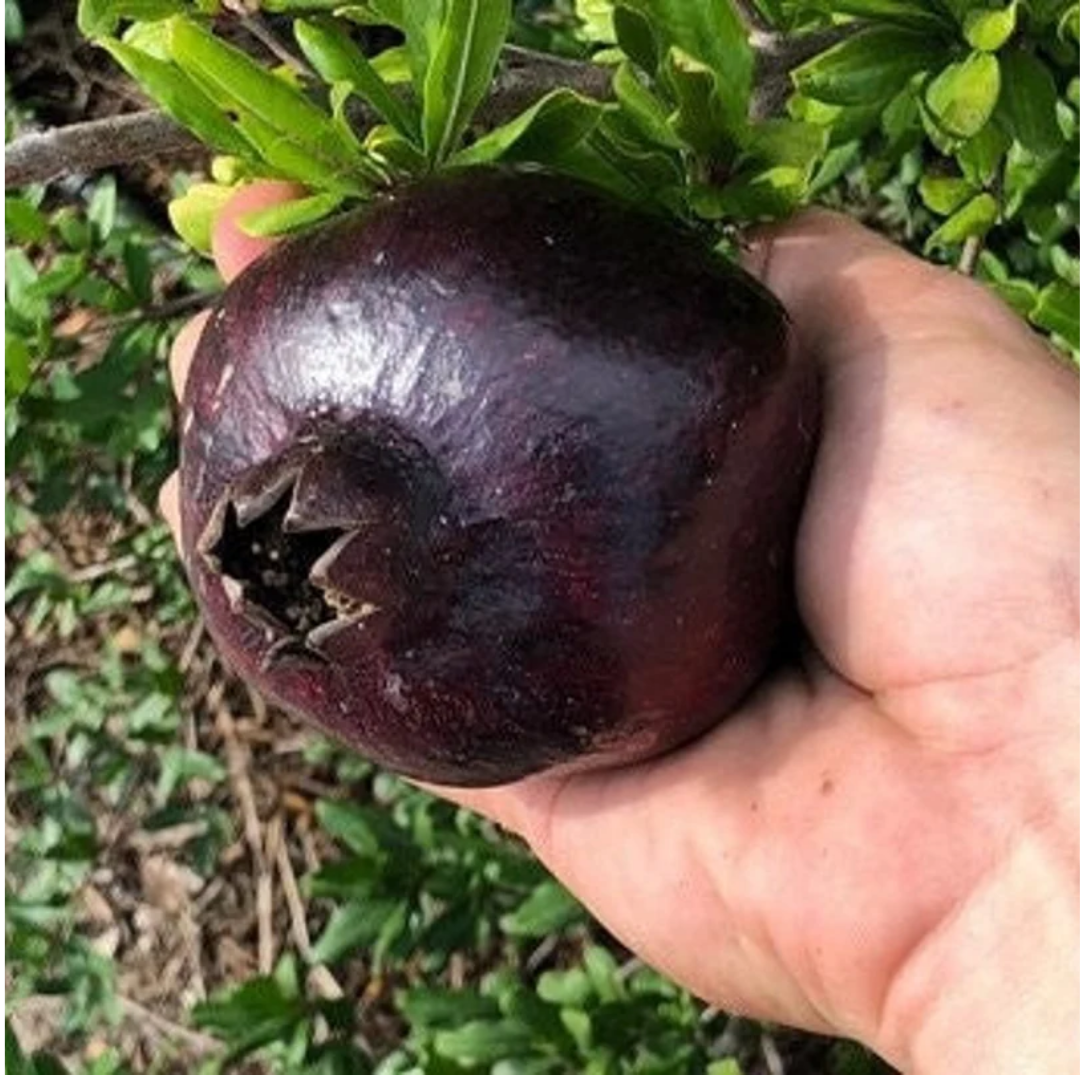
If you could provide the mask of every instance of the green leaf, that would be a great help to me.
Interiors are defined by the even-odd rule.
[[[213,223],[224,205],[237,189],[232,187],[209,183],[192,184],[184,195],[170,201],[168,211],[171,224],[178,235],[194,249],[204,255],[210,255]]]
[[[405,138],[395,129],[387,125],[375,125],[368,131],[363,143],[365,150],[382,163],[391,171],[409,176],[423,174],[426,168],[426,161],[422,152],[414,142]]]
[[[411,74],[409,55],[407,49],[403,46],[396,46],[382,51],[370,61],[373,68],[383,81],[390,85],[395,85],[410,82]]]
[[[192,1019],[196,1026],[212,1031],[228,1043],[231,1056],[235,1057],[279,1039],[287,1039],[306,1012],[304,1003],[288,992],[277,978],[260,976],[239,986],[214,995],[208,1001],[197,1003],[191,1010]]]
[[[41,295],[34,292],[33,287],[39,276],[37,271],[27,255],[19,248],[7,248],[5,255],[5,289],[7,301],[16,313],[33,324],[48,317],[48,303]]]
[[[434,1040],[434,1047],[437,1053],[454,1062],[471,1067],[488,1066],[504,1058],[527,1053],[534,1048],[531,1030],[520,1021],[509,1019],[472,1021],[455,1030],[436,1032]]]
[[[318,222],[336,210],[344,200],[344,196],[334,193],[324,193],[304,198],[296,199],[244,214],[239,219],[238,223],[243,231],[253,237],[275,236],[305,228]]]
[[[104,242],[111,234],[116,220],[117,196],[115,175],[106,174],[97,183],[88,204],[87,217],[95,232],[98,242]]]
[[[583,918],[584,912],[580,904],[571,894],[555,881],[545,881],[536,887],[525,901],[514,911],[502,917],[499,924],[504,933],[516,937],[542,937],[562,929],[568,925]]]
[[[233,126],[226,112],[185,73],[172,65],[128,44],[113,40],[99,42],[140,86],[167,112],[209,146],[222,152],[249,158],[253,148]]]
[[[160,771],[154,797],[159,805],[165,804],[179,786],[193,779],[200,779],[213,783],[218,783],[227,777],[226,770],[217,758],[207,753],[182,746],[167,746],[160,751]]]
[[[746,130],[745,115],[730,111],[719,91],[713,72],[677,47],[671,47],[662,66],[664,82],[676,104],[676,109],[669,119],[670,128],[687,145],[706,158],[722,161],[730,160],[735,154]]]
[[[148,22],[162,19],[183,12],[186,6],[183,0],[79,0],[77,12],[77,26],[84,36],[91,39],[113,34],[122,19],[133,19]]]
[[[1061,337],[1075,350],[1080,349],[1080,294],[1064,282],[1058,281],[1042,289],[1035,306],[1030,315],[1031,321],[1037,326]]]
[[[997,51],[1011,38],[1016,28],[1018,6],[1016,0],[1012,0],[1005,8],[975,8],[965,13],[963,20],[963,35],[973,49],[989,52]]]
[[[408,58],[413,85],[422,96],[432,56],[436,48],[443,23],[444,5],[448,0],[403,0],[400,12],[400,26],[405,36],[404,48]]]
[[[378,938],[388,920],[395,915],[398,907],[405,902],[385,899],[371,899],[350,902],[334,910],[322,934],[312,947],[309,959],[312,964],[326,964],[333,963],[358,949],[372,945]]]
[[[733,1056],[718,1059],[708,1063],[706,1070],[706,1075],[743,1075],[743,1073],[738,1058]]]
[[[327,115],[290,84],[266,70],[240,50],[226,44],[188,19],[175,17],[170,21],[169,47],[174,60],[218,101],[239,113],[238,125],[273,164],[304,180],[318,174],[328,186],[335,186],[337,190],[363,191],[372,179],[370,172]]]
[[[648,19],[643,13],[618,3],[613,10],[613,25],[618,45],[629,59],[650,75],[655,75],[659,62],[660,53]]]
[[[951,214],[976,194],[976,188],[964,177],[924,175],[919,182],[918,190],[924,204],[935,213],[944,216]]]
[[[923,3],[918,0],[830,0],[827,9],[830,13],[849,15],[876,23],[887,23],[930,31],[947,31],[950,27],[947,15],[935,9],[933,3]]]
[[[962,61],[950,64],[930,82],[925,92],[925,102],[933,118],[947,134],[962,138],[969,138],[977,134],[988,122],[998,101],[1001,85],[1001,71],[997,56],[989,53],[975,52]]]
[[[19,5],[18,0],[5,0],[5,42],[16,43],[22,40],[24,32],[24,22]]]
[[[454,166],[474,165],[499,160],[523,162],[554,163],[559,161],[594,130],[605,107],[568,89],[562,88],[551,92],[513,119],[483,136],[473,144],[454,155],[448,163]]]
[[[874,27],[861,32],[818,55],[793,71],[792,77],[798,90],[809,97],[838,105],[867,105],[884,102],[902,90],[912,77],[931,66],[943,53],[943,46],[932,37],[905,29],[889,27]]]
[[[580,968],[573,968],[563,971],[544,971],[537,982],[537,994],[542,1000],[558,1005],[574,1007],[582,1007],[595,997],[595,990],[592,981],[587,973]]]
[[[8,241],[24,245],[41,243],[47,239],[49,231],[47,219],[27,198],[19,196],[5,196],[5,223]]]
[[[499,1012],[495,999],[471,989],[449,990],[438,988],[414,987],[407,990],[399,992],[395,999],[398,1009],[413,1027],[431,1029],[460,1026],[470,1021],[481,1019],[495,1019]]]
[[[971,237],[980,237],[986,234],[998,219],[998,204],[992,195],[984,192],[970,200],[954,213],[931,234],[926,243],[926,247],[928,251],[941,246],[961,243]]]
[[[1026,49],[1011,48],[1000,54],[1001,82],[999,117],[1006,131],[1025,148],[1038,155],[1052,153],[1063,144],[1063,135],[1055,117],[1057,92],[1053,75],[1045,63]]]
[[[153,269],[151,264],[148,246],[137,239],[126,239],[123,246],[122,257],[128,287],[139,305],[148,306],[153,302]]]
[[[699,0],[635,0],[630,5],[649,21],[664,53],[674,46],[706,66],[713,74],[720,95],[728,112],[740,116],[746,113],[752,86],[753,56],[745,26],[731,0],[714,0],[704,3]]]
[[[414,108],[390,89],[354,42],[343,32],[331,23],[299,19],[294,24],[294,34],[305,56],[323,79],[330,83],[345,82],[385,120],[407,138],[415,138],[419,132],[419,118]]]
[[[424,79],[422,124],[424,149],[429,161],[436,166],[450,156],[479,104],[488,90],[508,30],[510,17],[510,0],[445,0],[446,10]]]
[[[24,338],[9,331],[5,331],[5,393],[8,400],[20,395],[30,383],[32,372],[31,354],[29,346]]]
[[[673,149],[680,149],[683,144],[673,131],[668,119],[667,110],[659,98],[640,81],[630,64],[623,62],[616,71],[613,81],[613,88],[617,99],[629,118],[647,141]]]
[[[978,186],[985,187],[993,183],[1004,156],[1009,147],[1009,139],[995,121],[983,127],[973,138],[967,140],[956,149],[955,156],[965,177]]]

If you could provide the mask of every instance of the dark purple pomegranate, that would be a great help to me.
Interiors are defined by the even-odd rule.
[[[791,610],[791,554],[818,422],[817,378],[794,348],[783,309],[761,286],[705,249],[698,239],[577,181],[543,174],[476,170],[419,184],[361,213],[284,243],[249,269],[224,293],[202,337],[189,381],[183,417],[182,506],[188,569],[211,631],[227,660],[268,696],[387,767],[430,781],[477,785],[501,783],[552,767],[578,768],[643,759],[684,742],[720,721],[761,675]]]

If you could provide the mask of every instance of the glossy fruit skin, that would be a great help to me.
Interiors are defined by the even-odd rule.
[[[269,697],[378,762],[411,777],[459,785],[495,785],[548,769],[565,771],[642,760],[685,742],[721,721],[760,678],[792,613],[792,553],[819,422],[818,376],[796,346],[781,305],[758,283],[704,248],[698,238],[575,180],[536,173],[473,170],[419,184],[353,216],[281,244],[226,289],[200,340],[182,407],[182,537],[188,571],[211,633],[228,662]],[[292,491],[294,524],[331,529],[286,538],[285,561],[305,567],[336,540],[341,549],[320,572],[338,605],[271,620],[248,602],[273,576],[252,552],[281,524],[277,490]],[[346,616],[304,644],[311,623],[341,610]],[[256,527],[239,525],[234,506],[257,504]]]

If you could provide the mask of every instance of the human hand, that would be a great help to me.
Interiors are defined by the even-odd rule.
[[[643,765],[557,779],[538,777],[494,790],[438,790],[521,834],[539,856],[629,948],[704,998],[738,1012],[857,1038],[908,1071],[1054,1071],[1076,1068],[1078,920],[1077,707],[1080,703],[1076,380],[1020,322],[976,284],[914,259],[842,217],[814,212],[770,233],[751,254],[751,267],[786,304],[802,342],[821,363],[825,387],[824,432],[800,532],[796,570],[799,607],[809,638],[802,663],[775,674],[711,733],[677,752]],[[237,213],[291,194],[283,186],[249,188],[218,222],[214,252],[227,279],[264,248],[236,230]],[[179,337],[173,365],[181,387],[200,323]],[[162,503],[175,525],[176,487],[168,485]]]

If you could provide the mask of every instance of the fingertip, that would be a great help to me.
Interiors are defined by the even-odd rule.
[[[181,550],[180,519],[179,474],[175,472],[166,479],[159,492],[158,499],[159,512],[171,530],[177,548]]]
[[[170,351],[169,362],[171,379],[177,401],[182,400],[189,370],[202,332],[210,315],[210,311],[201,311],[186,323],[177,334]]]
[[[259,180],[243,186],[226,203],[214,222],[211,239],[212,254],[219,271],[226,282],[233,280],[249,265],[277,243],[275,238],[250,236],[241,228],[239,219],[249,213],[303,197],[306,193],[302,186],[289,181]]]

